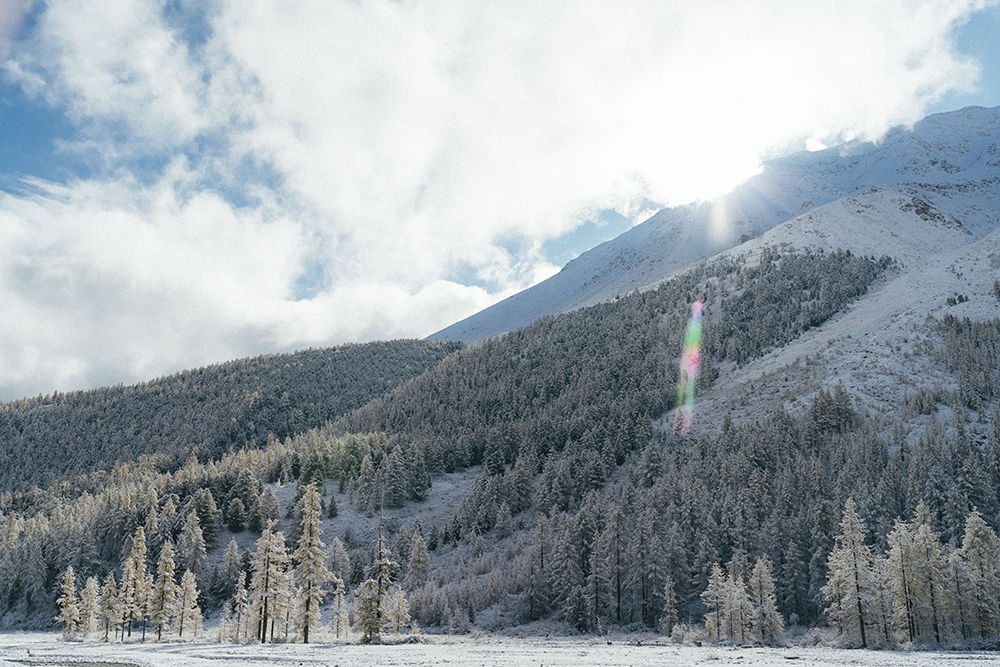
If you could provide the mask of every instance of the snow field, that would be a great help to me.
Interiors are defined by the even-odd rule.
[[[638,645],[635,637],[607,640],[600,638],[524,638],[449,636],[420,636],[420,643],[367,645],[353,643],[240,645],[209,643],[114,644],[63,642],[58,633],[0,634],[0,667],[28,665],[134,665],[143,667],[258,666],[262,665],[352,667],[453,665],[475,667],[616,667],[714,665],[764,666],[769,665],[795,665],[802,667],[833,665],[940,667],[1000,664],[1000,653],[982,652],[873,651],[798,647],[779,648],[677,645],[658,638]]]

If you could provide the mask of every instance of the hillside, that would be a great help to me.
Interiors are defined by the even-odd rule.
[[[281,439],[321,425],[380,396],[402,382],[431,368],[459,346],[418,341],[396,341],[318,349],[238,360],[192,370],[133,386],[118,386],[83,392],[59,393],[0,404],[0,490],[17,490],[103,469],[109,470],[119,461],[133,462],[146,455],[164,470],[175,468],[193,453],[214,459],[231,449],[264,442],[271,436]]]
[[[787,183],[813,183],[798,190],[836,195],[795,215],[782,203],[785,219],[744,242],[644,287],[590,306],[544,317],[451,354],[322,427],[262,447],[233,450],[250,437],[224,441],[226,453],[186,460],[178,470],[158,470],[152,458],[23,493],[0,495],[0,622],[11,628],[50,623],[59,574],[72,564],[80,580],[117,570],[135,529],[146,527],[156,548],[181,537],[183,518],[196,514],[214,543],[200,578],[209,606],[230,601],[239,569],[250,571],[250,549],[270,518],[294,545],[305,485],[317,483],[327,510],[323,525],[331,549],[329,556],[353,592],[379,557],[372,543],[380,515],[413,618],[424,628],[457,632],[472,630],[646,631],[658,627],[671,603],[681,618],[706,619],[705,593],[722,575],[735,582],[759,562],[772,564],[776,609],[790,625],[842,624],[828,593],[843,518],[855,507],[867,550],[887,569],[894,544],[919,532],[931,559],[894,555],[896,563],[944,562],[926,576],[942,602],[942,623],[922,615],[903,629],[870,623],[886,643],[967,642],[974,623],[963,616],[957,584],[969,585],[972,526],[1000,527],[1000,191],[990,158],[993,139],[992,111],[966,110],[973,133],[949,136],[950,115],[925,120],[918,134],[902,130],[883,141],[898,158],[888,162],[870,145],[783,160]],[[680,437],[673,428],[680,351],[692,302],[703,301],[701,364],[690,436]],[[984,639],[1000,635],[1000,621],[976,620],[974,634]],[[879,181],[845,196],[842,179]],[[235,540],[242,559],[224,557],[228,540]],[[273,409],[275,423],[289,411]],[[794,175],[797,159],[808,173]]]
[[[972,191],[986,198],[965,197],[965,205],[995,211],[1000,164],[1000,109],[969,108],[931,116],[908,128],[894,128],[878,143],[855,141],[821,151],[797,154],[765,162],[761,173],[715,201],[664,210],[620,236],[586,252],[566,265],[557,275],[438,332],[428,338],[473,342],[522,326],[538,318],[605,301],[638,289],[647,289],[681,269],[759,235],[773,227],[838,199],[856,196],[871,187],[900,186],[938,194],[945,198]]]

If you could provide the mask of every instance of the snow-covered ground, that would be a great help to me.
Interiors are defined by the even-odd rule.
[[[608,642],[599,638],[541,638],[421,636],[419,643],[368,646],[354,643],[241,645],[207,643],[114,644],[63,642],[56,633],[0,634],[0,666],[77,664],[98,667],[109,665],[135,665],[145,667],[174,667],[268,665],[325,665],[341,667],[455,665],[513,667],[545,667],[568,666],[634,667],[642,665],[786,665],[812,666],[835,665],[939,667],[1000,664],[1000,654],[993,652],[870,651],[823,648],[777,648],[680,645],[657,639],[639,644],[633,637]]]

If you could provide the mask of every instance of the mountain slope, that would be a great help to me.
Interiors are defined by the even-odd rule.
[[[436,333],[428,338],[474,342],[516,328],[545,315],[554,314],[593,304],[653,285],[679,270],[815,208],[844,197],[856,195],[873,186],[910,184],[916,188],[957,195],[966,190],[996,190],[996,179],[1000,177],[1000,109],[969,108],[928,117],[912,127],[892,129],[879,143],[854,141],[822,151],[796,154],[767,162],[760,174],[713,202],[666,209],[618,237],[600,245],[568,263],[559,274]],[[976,207],[975,197],[966,197],[968,207]]]
[[[391,341],[263,356],[233,361],[184,372],[138,385],[59,394],[0,404],[0,491],[17,490],[102,469],[110,470],[118,461],[131,462],[147,454],[169,469],[176,466],[193,453],[216,458],[229,449],[242,447],[255,440],[262,446],[270,435],[280,439],[321,425],[380,396],[405,380],[426,371],[460,346],[422,341]]]

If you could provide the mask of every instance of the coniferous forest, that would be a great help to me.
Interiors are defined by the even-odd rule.
[[[848,646],[985,641],[1000,634],[1000,516],[1000,321],[971,322],[950,317],[927,324],[931,336],[912,351],[955,378],[956,389],[917,387],[890,413],[868,410],[840,386],[818,389],[799,412],[780,409],[753,421],[730,415],[684,439],[671,430],[678,357],[691,302],[704,301],[701,390],[710,390],[723,369],[748,364],[843,311],[894,266],[892,258],[770,249],[754,260],[727,258],[708,262],[650,291],[538,322],[470,347],[427,346],[419,374],[413,348],[404,348],[408,371],[373,365],[356,371],[371,395],[357,403],[363,389],[321,408],[289,390],[282,403],[268,402],[262,418],[232,419],[216,430],[175,432],[164,452],[148,441],[158,430],[157,415],[141,411],[116,437],[131,443],[113,467],[99,456],[65,463],[62,480],[28,490],[11,484],[0,499],[0,622],[48,623],[58,613],[74,634],[82,622],[93,639],[138,632],[195,632],[203,612],[222,614],[220,636],[229,641],[307,640],[320,626],[339,636],[352,622],[365,639],[411,625],[455,631],[504,628],[543,620],[584,632],[651,629],[682,635],[697,623],[710,639],[780,643],[785,625],[832,626]],[[71,414],[102,414],[99,407],[57,411],[63,396],[4,405],[5,440],[56,457],[74,442],[40,427],[12,430],[11,424],[41,412],[56,433],[74,433]],[[433,525],[392,519],[391,509],[428,502],[438,481],[463,470],[478,475],[469,493]],[[364,537],[337,522],[347,508],[371,519]],[[181,406],[197,415],[197,400],[177,389]],[[98,392],[73,397],[79,405],[107,400]],[[282,505],[274,490],[295,488]],[[122,397],[149,392],[119,388]]]

